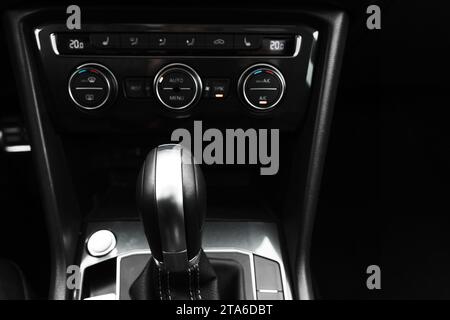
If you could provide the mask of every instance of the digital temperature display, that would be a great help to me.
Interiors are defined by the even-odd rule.
[[[262,46],[262,50],[269,55],[293,55],[295,48],[295,39],[292,37],[267,37],[263,39]]]
[[[286,44],[286,40],[270,40],[269,45],[269,50],[272,51],[283,51],[285,48]]]

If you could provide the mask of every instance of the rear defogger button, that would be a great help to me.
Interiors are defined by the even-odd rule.
[[[200,78],[196,72],[189,66],[182,64],[171,64],[162,69],[156,76],[154,83],[156,95],[161,103],[165,106],[171,109],[178,110],[184,109],[194,105],[197,102],[201,95],[202,89],[202,83]]]

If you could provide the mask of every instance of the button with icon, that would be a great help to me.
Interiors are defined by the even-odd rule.
[[[204,45],[204,38],[202,35],[190,34],[179,34],[177,44],[178,42],[177,48],[184,49],[195,49],[202,48]]]
[[[100,34],[91,34],[90,37],[90,41],[93,47],[98,48],[118,48],[120,43],[120,39],[119,35],[115,34],[102,34],[98,33]]]
[[[72,92],[72,98],[78,103],[88,108],[90,107],[94,107],[100,104],[105,99],[107,95],[107,90],[104,88],[99,88],[78,88]]]
[[[233,47],[233,35],[223,34],[210,34],[206,36],[206,48],[209,49],[232,49]]]
[[[152,83],[150,79],[144,78],[130,78],[125,80],[125,91],[127,98],[145,98],[150,96],[151,91],[152,87]]]
[[[95,70],[87,69],[83,69],[79,71],[85,70],[83,71],[85,72],[81,72],[74,76],[72,80],[72,84],[76,87],[103,87],[103,88],[107,87],[107,84],[103,77],[98,73],[95,72]]]
[[[132,49],[133,48],[144,48],[146,47],[148,43],[147,38],[145,34],[123,34],[121,37],[121,46],[124,48]]]
[[[234,44],[235,49],[259,49],[261,46],[262,40],[261,36],[257,35],[235,35]]]
[[[205,82],[203,97],[205,98],[220,99],[225,99],[228,95],[230,83],[230,79],[207,79]]]
[[[154,49],[171,49],[176,47],[177,43],[177,35],[173,34],[153,34],[151,35],[150,36],[150,47]]]

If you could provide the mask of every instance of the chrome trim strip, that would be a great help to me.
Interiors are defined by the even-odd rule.
[[[35,38],[37,45],[38,50],[40,51],[41,49],[41,42],[40,44],[39,33],[43,30],[40,28],[35,28],[34,31]]]
[[[50,40],[51,46],[55,54],[59,56],[60,54],[57,48],[56,37],[57,36],[53,33],[51,33],[50,36]]]
[[[155,187],[157,211],[161,237],[161,241],[162,251],[169,253],[174,253],[182,251],[186,251],[186,239],[184,218],[183,199],[182,159],[181,148],[177,145],[164,145],[157,148],[156,157]],[[171,228],[166,227],[171,225]]]
[[[300,35],[296,35],[296,48],[294,53],[292,57],[297,57],[300,52],[302,40],[302,36]]]
[[[276,293],[280,292],[280,291],[273,289],[262,289],[258,290],[258,292],[265,293]]]
[[[156,152],[155,193],[160,236],[161,238],[161,249],[163,257],[163,261],[156,261],[160,265],[166,267],[170,270],[183,270],[187,268],[189,264],[188,258],[184,214],[183,191],[182,158],[182,149],[180,145],[170,144],[166,144],[158,147]]]
[[[97,87],[77,87],[74,89],[79,90],[102,90],[105,88]]]
[[[314,64],[316,54],[316,50],[319,33],[320,32],[316,31],[312,34],[314,39],[311,45],[311,53],[308,61],[308,65],[306,78],[306,82],[309,88],[310,87],[312,86],[312,80],[313,76]]]
[[[9,146],[6,146],[4,147],[4,151],[9,153],[24,152],[30,152],[31,150],[31,146],[29,145],[13,145]]]

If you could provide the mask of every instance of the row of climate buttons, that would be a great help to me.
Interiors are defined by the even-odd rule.
[[[174,63],[162,68],[153,79],[149,78],[127,78],[124,82],[125,97],[134,99],[149,98],[154,94],[161,104],[172,110],[182,110],[194,105],[202,98],[213,99],[225,99],[229,93],[230,79],[208,79],[202,80],[194,69],[184,64]],[[75,104],[85,110],[94,110],[110,104],[116,98],[118,85],[114,75],[104,66],[97,64],[84,64],[76,69],[70,77],[68,87],[70,97]],[[247,69],[241,76],[238,83],[238,89],[243,101],[254,110],[265,111],[274,108],[283,97],[286,86],[284,78],[279,70],[269,64],[257,64]]]
[[[139,77],[141,78],[127,78],[125,81],[125,94],[127,98],[136,99],[145,99],[153,97],[153,86],[154,78]],[[216,78],[214,79],[208,79],[204,80],[204,83],[202,97],[209,99],[224,99],[228,96],[230,81],[229,79],[220,79]]]
[[[295,48],[295,39],[291,36],[285,35],[277,36],[273,36],[253,34],[223,34],[159,33],[135,33],[131,34],[111,33],[60,33],[56,35],[56,40],[58,53],[65,54],[90,53],[97,53],[120,52],[130,50],[133,52],[170,50],[171,52],[178,51],[183,52],[195,50],[197,52],[205,51],[214,52],[218,50],[224,50],[228,51],[233,50],[243,53],[248,52],[248,53],[265,55],[292,55]]]
[[[212,34],[205,35],[195,34],[92,34],[90,37],[90,44],[97,48],[126,48],[175,49],[179,48],[190,49],[202,48],[211,49],[256,49],[260,47],[262,43],[262,37],[257,35]]]

